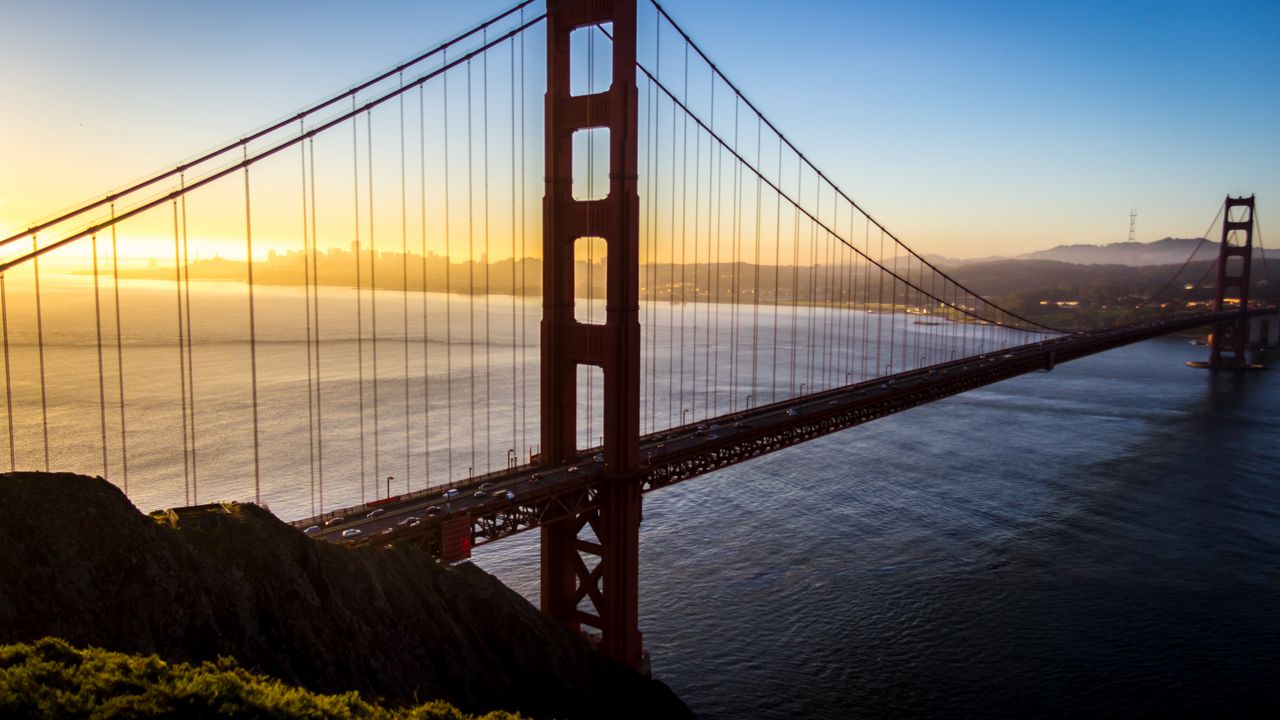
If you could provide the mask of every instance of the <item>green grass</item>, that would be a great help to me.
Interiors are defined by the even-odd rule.
[[[44,638],[32,644],[0,645],[0,717],[9,718],[305,718],[439,720],[518,720],[519,716],[497,711],[478,718],[439,701],[410,708],[388,708],[363,701],[356,692],[333,695],[316,694],[246,670],[227,658],[201,664],[167,663],[155,656],[136,656],[96,649],[78,649],[57,638]]]

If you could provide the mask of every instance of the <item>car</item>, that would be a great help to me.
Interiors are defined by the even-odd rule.
[[[571,473],[575,473],[579,471],[579,468],[576,466],[569,466],[566,470],[566,472]]]
[[[397,523],[398,526],[404,526],[421,519],[416,516],[408,516]],[[431,509],[429,509],[427,514],[431,514]],[[431,508],[434,509],[438,511],[438,508]]]
[[[528,478],[528,483],[535,485],[540,483],[542,479],[541,475],[535,473]]]
[[[443,499],[450,500],[459,496],[459,492],[457,488],[450,488],[443,493],[442,495]]]
[[[836,400],[830,400],[827,404],[833,406],[838,404],[838,401]]]
[[[593,456],[593,461],[598,462],[604,462],[604,453],[598,453]]]
[[[489,493],[487,490],[481,489],[476,491],[473,495],[473,497],[478,498],[483,498],[488,497]]]
[[[438,506],[432,506],[426,509],[426,516],[433,516],[438,514],[441,512],[441,508]],[[416,523],[413,521],[419,521],[421,518],[414,517],[410,519],[410,526],[412,526]]]
[[[793,408],[788,408],[786,411],[786,415],[790,416],[794,416],[797,415],[797,410]]]
[[[408,527],[411,528],[419,526],[421,523],[421,521],[414,521],[409,524]]]
[[[386,509],[380,508],[376,508],[368,513],[366,516],[368,518],[372,518],[384,513]]]
[[[333,526],[345,522],[347,518],[340,516],[331,518],[331,519],[325,522],[325,526]]]
[[[709,426],[709,430],[713,430],[712,431],[720,429],[720,425],[716,423],[713,423]]]
[[[321,530],[321,525],[313,525],[308,527],[304,530],[304,534],[309,535],[313,535]]]
[[[509,501],[514,499],[516,497],[516,493],[511,490],[506,490],[503,495],[505,499]]]
[[[345,530],[340,534],[344,538],[352,538],[360,535],[363,532],[357,528],[350,528]]]
[[[385,535],[390,534],[394,532],[394,528],[390,527],[387,527],[380,532],[380,534]]]
[[[486,490],[493,486],[491,482],[483,482],[478,486],[478,490]]]
[[[707,439],[712,440],[718,439],[718,435],[714,433],[710,433],[707,435]]]

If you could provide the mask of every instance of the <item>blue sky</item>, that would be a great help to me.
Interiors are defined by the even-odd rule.
[[[1257,193],[1264,224],[1280,182],[1280,3],[1111,2],[1107,3],[794,2],[670,0],[666,6],[734,82],[831,177],[888,227],[919,250],[960,257],[1023,252],[1062,243],[1104,243],[1126,239],[1130,206],[1139,211],[1138,235],[1141,240],[1203,232],[1225,193]],[[0,227],[13,227],[101,193],[303,107],[504,9],[509,2],[369,2],[276,2],[162,3],[151,0],[0,2],[7,40],[0,48],[0,84],[7,102],[0,127]]]

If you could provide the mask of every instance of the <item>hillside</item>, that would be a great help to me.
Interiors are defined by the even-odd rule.
[[[31,642],[50,635],[72,643],[128,653],[155,654],[169,662],[201,662],[228,655],[254,671],[321,693],[360,692],[363,697],[405,705],[439,697],[470,713],[504,709],[536,717],[692,717],[667,687],[604,660],[580,638],[557,625],[495,579],[472,565],[443,566],[415,547],[349,549],[313,541],[254,505],[233,505],[180,521],[142,516],[116,487],[100,479],[68,474],[18,473],[0,475],[0,593],[0,643]]]
[[[1085,265],[1122,265],[1138,267],[1182,264],[1195,251],[1195,261],[1217,259],[1219,243],[1212,240],[1202,241],[1198,238],[1169,238],[1149,242],[1121,242],[1102,245],[1077,244],[1059,246],[1018,256],[1017,260],[1043,260]],[[1255,247],[1254,255],[1257,260],[1262,257],[1262,249]]]

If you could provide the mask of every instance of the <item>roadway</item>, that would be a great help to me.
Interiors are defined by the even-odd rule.
[[[646,492],[817,437],[981,386],[1138,341],[1239,316],[1239,310],[1227,313],[1175,317],[1096,332],[1061,336],[992,353],[973,356],[787,400],[643,436],[640,441],[642,489]],[[439,554],[442,528],[465,517],[473,543],[483,543],[589,510],[595,503],[595,488],[608,471],[597,448],[564,465],[521,465],[451,485],[435,487],[293,523],[318,539],[347,544],[380,544],[396,540],[418,541]],[[1273,314],[1275,307],[1248,310],[1248,316]]]

